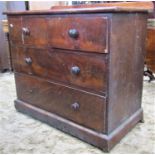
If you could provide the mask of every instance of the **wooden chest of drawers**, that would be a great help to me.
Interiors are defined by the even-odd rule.
[[[145,59],[148,68],[154,73],[155,73],[155,26],[153,27],[151,27],[147,28],[147,41],[146,50],[147,48],[146,61]]]
[[[61,9],[57,7],[48,11],[11,12],[7,12],[10,28],[12,60],[14,65],[17,94],[17,100],[15,100],[15,106],[17,110],[47,123],[61,130],[79,138],[104,150],[109,151],[135,124],[143,119],[141,104],[144,54],[144,46],[146,31],[147,12],[152,9],[152,3],[124,3],[115,5],[99,4],[91,6],[85,5],[74,8],[70,7]]]

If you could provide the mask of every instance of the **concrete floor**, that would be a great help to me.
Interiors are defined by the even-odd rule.
[[[105,153],[100,150],[92,146],[64,133],[53,128],[52,127],[33,119],[29,117],[17,112],[14,107],[13,100],[16,99],[15,85],[14,81],[14,77],[13,73],[5,73],[0,75],[0,153],[74,153]],[[144,109],[144,115],[145,123],[139,123],[130,133],[125,136],[122,140],[110,153],[155,153],[155,82],[149,83],[145,81],[144,84],[143,97],[143,101],[142,105]]]

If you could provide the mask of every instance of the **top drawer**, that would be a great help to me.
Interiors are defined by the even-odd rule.
[[[48,44],[48,40],[47,33],[48,33],[47,28],[46,18],[42,17],[26,16],[22,17],[9,17],[10,36],[11,41],[16,44],[21,44],[39,47],[45,46]]]
[[[49,42],[54,48],[58,48],[75,50],[79,50],[92,52],[107,53],[107,47],[108,33],[107,28],[108,24],[107,21],[108,21],[107,17],[101,17],[97,16],[91,17],[82,15],[84,16],[71,16],[73,17],[65,16],[58,16],[60,17],[54,16],[53,18],[49,18],[48,21],[49,31],[48,36],[49,34]]]
[[[10,17],[8,18],[9,24],[9,32],[10,38],[13,43],[21,44],[22,42],[21,36],[22,30],[22,17]]]
[[[17,17],[11,16],[9,17],[10,33],[10,38],[13,43],[18,44],[24,44],[24,45],[40,47],[45,46],[45,47],[49,45],[55,48],[73,50],[77,50],[90,52],[107,53],[108,51],[108,18],[104,16],[99,16],[94,15],[90,16],[85,15],[79,16],[81,15],[67,16],[62,15],[60,16],[53,15],[49,16],[25,16]]]
[[[28,17],[23,17],[23,22],[22,22],[23,24],[22,31],[24,38],[24,44],[29,45],[34,45],[38,47],[39,46],[46,46],[48,43],[47,33],[48,33],[47,27],[46,18],[42,17],[33,17],[35,16],[31,17],[32,16]],[[24,32],[24,29],[28,31],[28,33]]]

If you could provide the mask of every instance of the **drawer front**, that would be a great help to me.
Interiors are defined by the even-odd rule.
[[[68,49],[77,50],[81,50],[90,52],[94,52],[107,53],[107,39],[108,41],[107,34],[107,20],[108,22],[107,17],[99,17],[81,16],[79,17],[75,16],[71,17],[67,16],[63,16],[59,17],[48,18],[49,34],[49,42],[53,47],[58,48]]]
[[[10,36],[11,41],[14,43],[18,44],[22,44],[27,45],[40,47],[44,46],[48,44],[47,31],[47,22],[45,18],[34,17],[28,16],[30,17],[25,16],[23,17],[9,17]]]
[[[61,50],[53,50],[49,51],[47,50],[35,49],[29,48],[24,51],[23,48],[15,47],[12,51],[14,68],[16,72],[22,72],[24,73],[36,75],[47,79],[52,80],[59,82],[61,82],[68,85],[74,85],[85,89],[94,91],[101,94],[106,91],[107,87],[107,56],[109,55],[103,54],[104,55],[91,54],[75,52],[65,52]],[[30,63],[26,62],[28,61],[32,61]]]
[[[23,17],[23,24],[22,28],[24,44],[29,45],[34,45],[38,47],[39,46],[44,46],[48,44],[47,37],[47,25],[46,18],[43,18],[39,17],[41,18],[37,17],[30,16],[26,17]]]
[[[9,31],[10,39],[12,43],[21,44],[22,42],[22,17],[10,17],[8,18],[9,24]]]
[[[72,89],[59,85],[52,83],[47,82],[38,78],[36,78],[28,76],[24,76],[17,74],[15,76],[17,88],[17,93],[18,99],[19,99],[40,108],[45,110],[56,114],[80,124],[89,128],[96,130],[100,132],[104,132],[105,128],[105,118],[106,102],[104,98],[93,95],[83,92]]]

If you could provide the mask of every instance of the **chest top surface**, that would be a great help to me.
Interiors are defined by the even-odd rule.
[[[17,12],[4,12],[4,14],[11,15],[28,15],[51,14],[66,14],[89,13],[109,13],[126,12],[143,12],[147,13],[148,12],[152,12],[153,10],[153,3],[151,2],[121,2],[119,3],[107,3],[93,4],[89,4],[73,6],[55,6],[50,8],[52,9],[46,10],[29,11]]]

